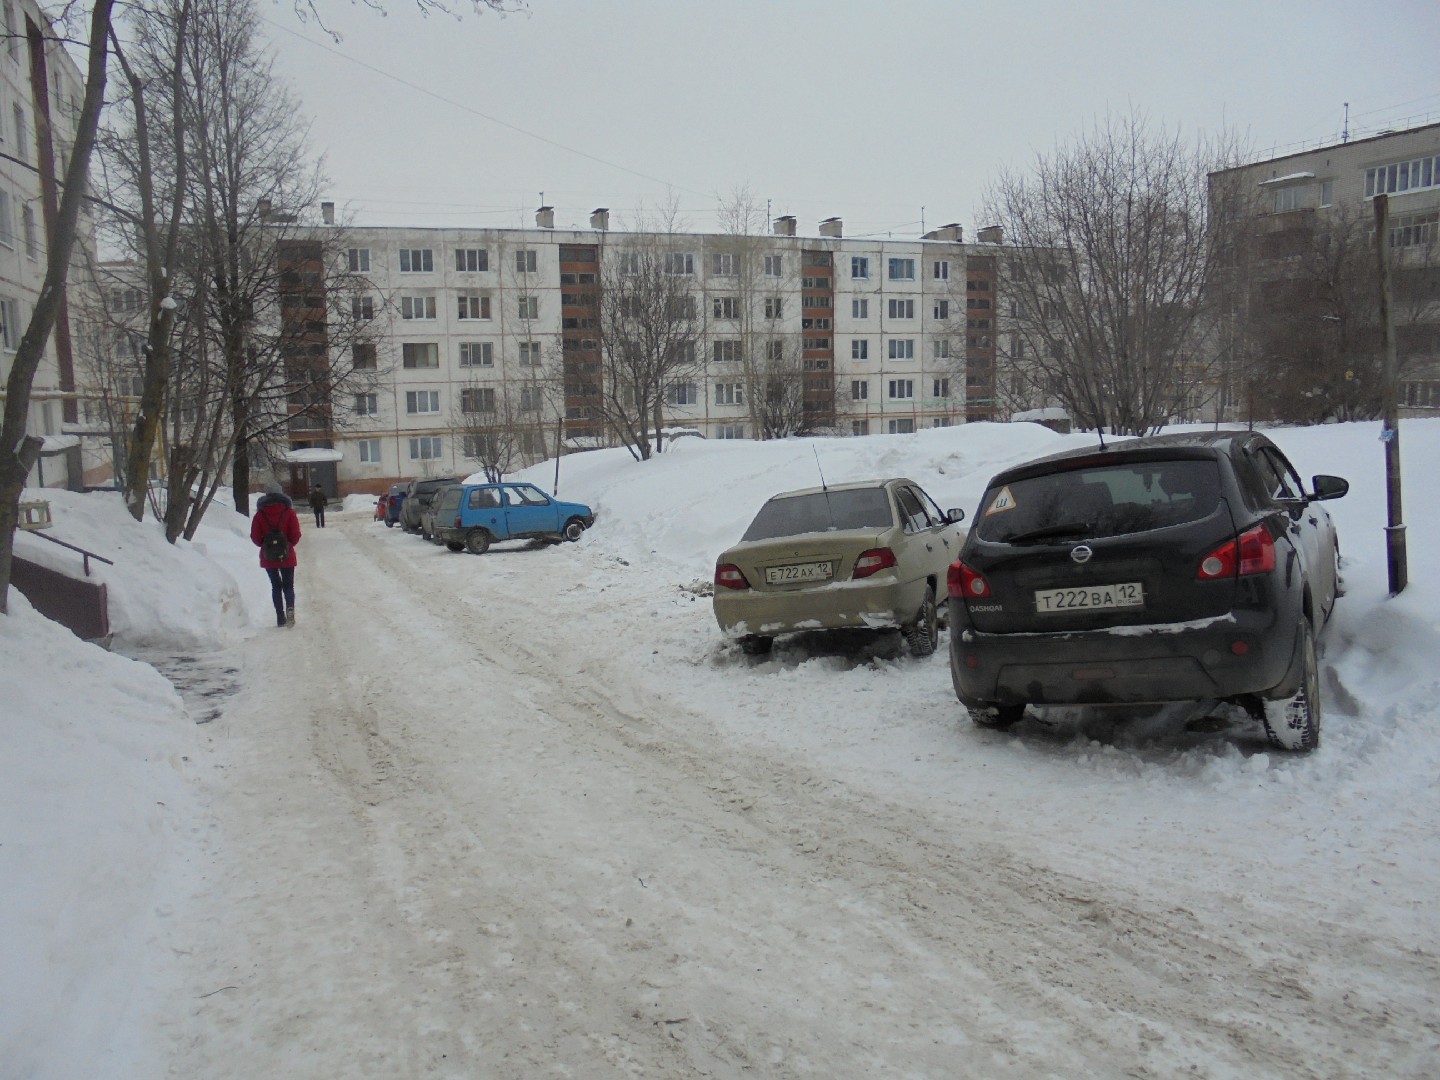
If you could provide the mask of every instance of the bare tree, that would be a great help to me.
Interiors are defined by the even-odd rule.
[[[87,59],[84,96],[76,126],[75,139],[57,198],[52,186],[45,195],[55,209],[46,247],[46,270],[43,284],[15,354],[7,381],[3,423],[0,427],[0,613],[6,612],[13,559],[13,540],[19,517],[19,500],[29,471],[38,457],[41,441],[26,432],[34,379],[65,297],[65,285],[77,236],[81,204],[105,95],[112,0],[93,0],[85,44]],[[37,31],[30,45],[44,54],[43,39]]]
[[[1124,118],[1110,117],[1070,145],[1038,157],[1029,176],[1007,171],[988,190],[985,211],[1016,245],[1005,253],[1004,294],[1015,300],[1019,316],[1014,329],[1032,376],[1051,388],[1075,421],[1087,427],[1136,434],[1158,429],[1208,374],[1205,336],[1210,326],[1207,283],[1234,237],[1231,214],[1211,205],[1207,175],[1227,162],[1226,146],[1199,141],[1190,145],[1134,114]]]
[[[694,291],[696,253],[675,231],[641,231],[612,246],[601,269],[600,309],[604,420],[638,460],[645,460],[663,447],[663,411],[667,393],[704,371],[698,351],[705,325]]]

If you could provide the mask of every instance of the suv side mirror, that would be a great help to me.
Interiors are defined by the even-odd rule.
[[[945,513],[947,523],[958,523],[964,520],[965,516],[965,512],[963,508],[950,508]]]
[[[1348,481],[1340,477],[1326,474],[1318,474],[1311,477],[1314,494],[1310,497],[1314,501],[1321,501],[1339,498],[1345,495],[1348,491]]]

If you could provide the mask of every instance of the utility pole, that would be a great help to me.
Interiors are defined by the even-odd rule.
[[[1408,582],[1408,572],[1401,495],[1401,466],[1397,390],[1398,368],[1392,320],[1389,258],[1388,195],[1379,193],[1374,199],[1374,207],[1379,278],[1380,320],[1383,354],[1382,399],[1383,404],[1382,439],[1385,451],[1385,458],[1388,523],[1386,528],[1389,593],[1392,597],[1403,591]]]

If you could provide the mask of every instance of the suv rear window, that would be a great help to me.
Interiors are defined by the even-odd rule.
[[[1145,531],[1203,519],[1215,511],[1219,501],[1219,471],[1215,460],[1179,460],[1139,461],[1052,473],[1011,482],[987,490],[974,529],[980,539],[991,542],[1020,543],[1077,537],[1099,537]]]
[[[775,496],[763,506],[742,537],[742,542],[814,532],[871,528],[884,529],[893,527],[894,521],[886,491],[881,488],[866,488],[802,495]]]

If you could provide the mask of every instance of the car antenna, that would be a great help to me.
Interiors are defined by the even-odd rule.
[[[818,451],[812,443],[812,453],[814,454],[817,466],[817,471],[820,477],[822,490],[828,495],[828,490],[823,473],[818,455]]]
[[[1106,447],[1103,429],[1103,423],[1097,423],[1097,435],[1099,442],[1100,449],[1104,450]]]

